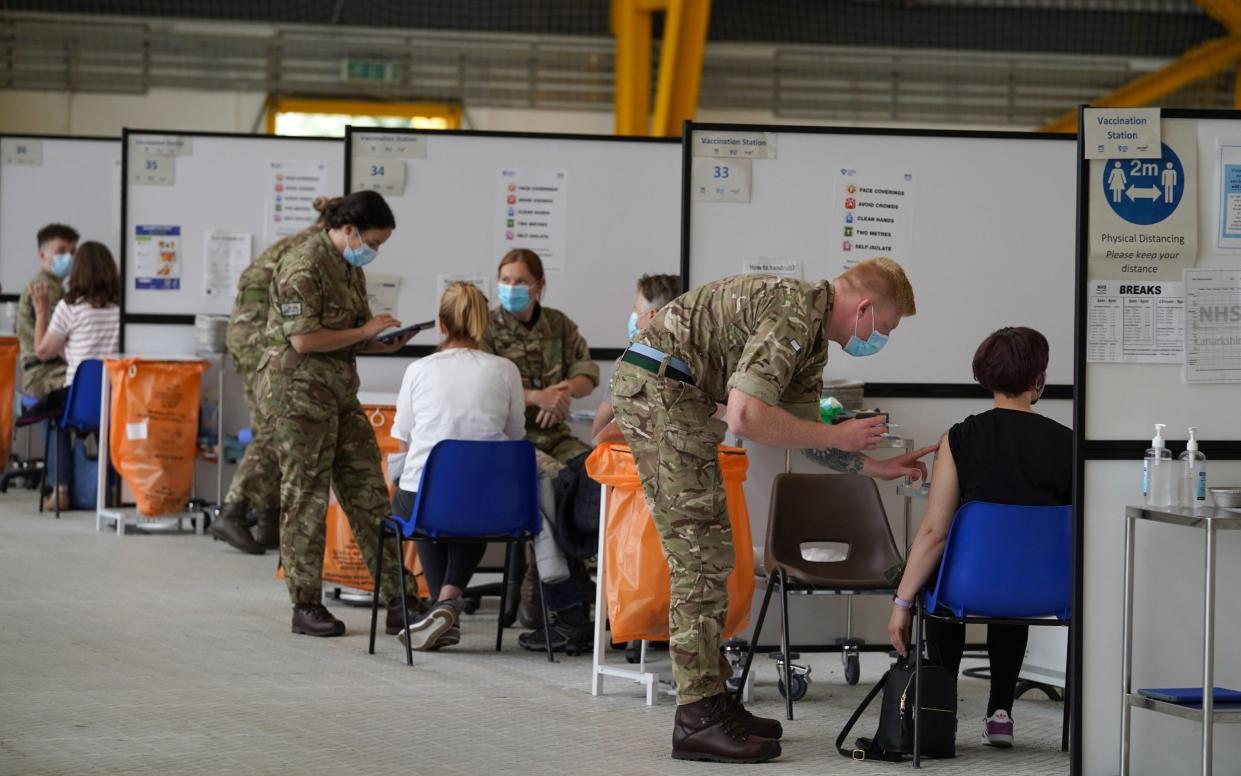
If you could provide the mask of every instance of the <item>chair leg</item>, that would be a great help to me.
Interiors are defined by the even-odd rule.
[[[56,448],[57,472],[56,481],[53,486],[53,498],[55,518],[60,520],[60,502],[59,495],[61,484],[64,479],[64,470],[66,463],[60,460],[59,451],[65,430],[58,428],[56,434]]]
[[[914,661],[914,705],[913,710],[914,718],[913,767],[920,768],[921,709],[921,698],[920,693],[922,657],[924,636],[923,629],[923,614],[921,605],[917,604],[914,627],[915,631],[915,649],[912,656]]]
[[[51,438],[53,421],[47,420],[45,429],[44,452],[45,457],[44,461],[44,465],[40,473],[39,484],[37,490],[38,514],[43,512],[44,495],[43,494],[49,479],[48,475],[51,467],[52,457],[54,453],[52,449]]]
[[[405,646],[407,666],[413,666],[411,640],[409,636],[410,623],[406,584],[406,569],[404,565],[403,534],[398,530],[395,535],[397,547],[396,560],[398,567],[398,572],[403,623],[406,635]],[[377,584],[373,596],[374,601],[378,599],[379,589]]]
[[[387,531],[386,519],[381,524],[378,531],[377,564],[373,583],[372,606],[369,640],[368,654],[374,654],[375,650],[378,610],[378,597],[382,572],[384,543]]]
[[[543,628],[544,632],[548,662],[555,663],[554,649],[552,643],[550,619],[550,613],[547,602],[547,598],[542,589],[540,589],[540,600],[542,611]],[[519,545],[519,550],[524,554],[525,550],[524,545]]]
[[[1072,650],[1068,649],[1066,653],[1065,684],[1063,693],[1062,732],[1061,751],[1066,753],[1069,749],[1069,740],[1072,682]],[[1072,634],[1068,642],[1072,644]]]
[[[505,551],[505,558],[504,569],[502,578],[497,626],[495,649],[498,652],[502,651],[502,641],[504,626],[504,619],[506,607],[508,600],[508,586],[510,575],[510,564],[508,561],[512,548],[512,542],[506,542]]]
[[[788,608],[787,573],[781,569],[778,573],[781,596],[781,645],[783,665],[782,669],[785,692],[784,693],[786,704],[786,716],[788,720],[793,720],[793,716],[791,655]]]
[[[753,661],[756,646],[759,642],[768,608],[774,589],[774,574],[770,574],[767,579],[764,595],[756,625],[753,629],[751,639],[746,651],[746,655],[736,695],[739,700],[743,698],[744,690]]]

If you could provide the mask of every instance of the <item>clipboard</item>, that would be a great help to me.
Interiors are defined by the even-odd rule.
[[[432,320],[389,331],[383,332],[374,339],[379,342],[386,344],[391,344],[407,334],[416,334],[424,330],[435,327],[436,322]]]

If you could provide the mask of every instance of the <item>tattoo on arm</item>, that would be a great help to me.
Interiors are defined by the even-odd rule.
[[[804,454],[811,459],[824,466],[843,473],[854,474],[860,473],[864,464],[864,456],[859,453],[853,453],[831,448],[823,449],[804,449]]]

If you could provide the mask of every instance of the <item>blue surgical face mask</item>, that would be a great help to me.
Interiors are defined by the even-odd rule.
[[[524,285],[497,284],[499,303],[504,310],[514,314],[521,313],[531,305],[531,299],[529,287]]]
[[[54,256],[51,268],[51,273],[57,277],[62,279],[68,276],[72,262],[72,254],[68,253],[61,253]]]
[[[878,353],[888,341],[888,337],[878,332],[875,326],[874,308],[873,303],[870,308],[872,313],[872,334],[864,341],[856,336],[857,322],[855,320],[855,332],[843,349],[845,353],[856,357],[869,356]]]
[[[355,267],[362,267],[370,263],[376,259],[378,255],[378,251],[368,245],[363,241],[359,248],[355,249],[350,246],[350,238],[346,233],[343,257],[347,263]],[[359,234],[359,240],[361,240],[360,233]]]
[[[636,312],[631,312],[628,322],[628,336],[631,341],[637,334],[639,330],[637,325],[638,315]]]

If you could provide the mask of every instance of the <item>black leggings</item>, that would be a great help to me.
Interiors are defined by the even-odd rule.
[[[464,591],[486,552],[486,543],[469,542],[440,544],[415,539],[417,552],[432,600],[438,600],[441,589],[445,584],[457,587]],[[398,489],[393,496],[392,506],[394,514],[406,516],[411,514],[416,497],[415,493]]]
[[[1012,713],[1016,683],[1024,660],[1029,627],[1022,625],[993,625],[987,625],[987,644],[990,660],[990,693],[987,711],[988,718],[999,708]],[[925,628],[928,654],[932,660],[940,663],[955,676],[958,672],[964,649],[966,627],[962,624],[927,618]]]

